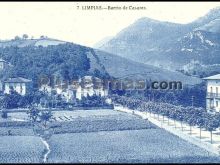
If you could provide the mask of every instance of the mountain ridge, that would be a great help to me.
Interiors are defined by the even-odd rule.
[[[220,49],[219,44],[220,46],[219,32],[220,34],[220,7],[211,10],[205,15],[187,24],[182,24],[172,23],[164,21],[160,21],[148,18],[143,17],[135,21],[134,23],[123,29],[117,34],[111,40],[104,44],[100,47],[98,49],[130,59],[140,63],[149,64],[159,67],[161,67],[172,70],[177,70],[182,69],[181,66],[188,64],[192,60],[197,60],[203,64],[207,64],[211,65],[220,63],[220,59],[218,56]],[[206,54],[210,54],[209,56]]]
[[[24,44],[18,47],[14,46],[0,47],[0,54],[2,58],[11,63],[15,69],[7,76],[23,76],[28,78],[35,79],[37,73],[52,74],[59,72],[60,73],[71,77],[77,74],[81,71],[79,70],[72,76],[71,70],[72,72],[71,66],[77,69],[79,65],[84,65],[84,63],[76,60],[79,59],[86,61],[86,57],[89,59],[90,67],[88,70],[83,70],[83,74],[95,75],[99,77],[109,77],[109,75],[116,78],[120,78],[130,76],[132,75],[132,79],[149,79],[162,81],[163,80],[171,80],[182,81],[186,84],[191,85],[199,84],[201,81],[201,79],[183,75],[182,73],[168,71],[154,66],[143,64],[115,55],[104,52],[99,50],[84,46],[72,43],[62,42],[62,44],[54,45],[47,44],[41,47],[37,46],[34,44],[30,45]],[[66,58],[71,56],[71,50],[74,54],[74,58],[71,57],[71,61]],[[27,72],[21,68],[25,68],[25,66],[29,66],[28,72]],[[63,54],[66,60],[62,59]],[[28,42],[27,38],[24,42]],[[33,55],[29,54],[30,51]],[[59,39],[54,41],[60,41]],[[48,64],[46,65],[46,61]]]

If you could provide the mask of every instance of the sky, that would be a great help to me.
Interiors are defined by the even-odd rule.
[[[210,9],[220,6],[220,2],[0,2],[0,40],[13,39],[17,35],[22,36],[22,34],[27,34],[31,37],[38,38],[42,35],[48,36],[48,37],[62,40],[72,42],[91,47],[96,43],[106,37],[115,35],[123,29],[133,23],[138,19],[142,17],[147,17],[159,20],[185,24],[205,15]],[[116,7],[115,10],[82,10],[87,6],[101,6],[105,8],[109,6]],[[145,7],[145,10],[123,10],[123,6],[130,7],[128,6],[139,7]],[[122,10],[117,9],[121,6]]]

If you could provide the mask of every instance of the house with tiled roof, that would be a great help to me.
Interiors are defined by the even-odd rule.
[[[49,94],[50,93],[54,90],[56,94],[60,95],[68,102],[70,102],[77,99],[80,100],[84,97],[91,96],[95,95],[103,97],[108,95],[108,91],[109,90],[105,89],[104,84],[101,79],[96,77],[90,76],[84,76],[77,80],[75,80],[70,83],[59,81],[61,82],[57,84],[52,87],[46,84],[41,84],[41,87],[40,85],[39,90]]]
[[[19,94],[22,95],[26,95],[29,91],[31,88],[31,86],[32,80],[30,80],[25,78],[19,77],[15,77],[17,78],[8,78],[8,79],[4,81],[4,92],[5,94],[9,94],[13,91],[15,91]]]

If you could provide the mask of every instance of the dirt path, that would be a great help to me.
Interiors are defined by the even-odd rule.
[[[44,138],[40,137],[40,138],[42,142],[45,146],[46,147],[46,151],[43,156],[43,162],[46,163],[47,162],[49,153],[51,152],[50,147],[48,143]]]

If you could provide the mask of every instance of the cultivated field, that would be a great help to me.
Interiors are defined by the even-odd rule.
[[[177,137],[172,135],[161,129],[144,129],[142,130],[131,130],[123,131],[99,132],[83,133],[65,134],[53,135],[49,141],[50,146],[52,151],[49,155],[48,162],[84,162],[82,163],[91,162],[124,162],[128,163],[141,162],[206,162],[219,162],[220,159],[211,155],[206,151],[190,144],[187,142],[182,140]]]
[[[77,111],[64,111],[54,112],[54,118],[49,125],[54,127],[51,130],[53,134],[47,141],[49,148],[48,162],[73,162],[81,162],[85,163],[94,162],[105,163],[109,162],[128,163],[148,162],[152,163],[157,162],[170,162],[175,163],[180,162],[184,163],[199,162],[220,162],[220,158],[214,155],[209,154],[208,152],[189,143],[157,127],[149,122],[131,114],[109,110],[88,110],[86,111],[81,110]],[[45,147],[40,138],[34,135],[33,130],[24,123],[23,126],[12,126],[4,127],[3,124],[0,128],[1,133],[0,140],[0,163],[35,162],[42,162],[44,154],[48,152]],[[6,136],[9,129],[11,128],[12,136]],[[16,114],[17,120],[24,115]],[[18,124],[22,125],[22,123],[13,121]]]
[[[90,110],[86,111],[80,111],[82,110],[78,111],[70,112],[65,112],[62,116],[62,112],[56,112],[54,115],[55,120],[50,124],[54,126],[53,132],[56,134],[67,133],[91,132],[106,131],[132,130],[147,129],[152,129],[157,127],[155,126],[146,120],[141,120],[139,117],[111,110],[104,110],[94,111]]]
[[[41,162],[43,153],[45,148],[39,137],[29,136],[1,136],[0,139],[0,163],[34,163]]]
[[[157,127],[145,120],[133,115],[125,113],[108,110],[97,111],[93,111],[81,111],[69,112],[62,116],[60,113],[55,114],[56,118],[64,119],[60,128],[55,128],[57,134],[53,135],[50,139],[49,142],[51,149],[48,159],[49,162],[127,162],[125,163],[132,162],[219,162],[220,159],[204,150],[197,147]],[[71,122],[66,122],[68,117]]]
[[[0,127],[0,137],[3,136],[7,136],[10,130],[10,134],[13,136],[34,136],[34,132],[32,128],[28,127]]]

